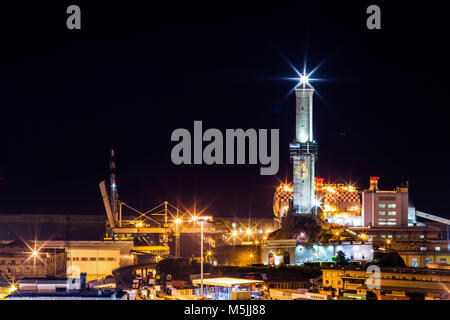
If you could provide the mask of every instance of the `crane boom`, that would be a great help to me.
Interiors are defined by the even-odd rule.
[[[111,228],[115,228],[116,226],[113,214],[111,210],[111,208],[105,185],[105,181],[104,180],[99,183],[99,185],[100,189],[105,208],[107,215],[108,221]]]

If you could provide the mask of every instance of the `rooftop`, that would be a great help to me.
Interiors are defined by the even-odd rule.
[[[261,284],[265,282],[261,280],[253,280],[237,278],[232,278],[224,277],[222,278],[211,278],[203,279],[203,284],[205,285],[216,286],[231,287],[237,285],[242,285]],[[201,279],[196,279],[192,281],[194,285],[200,285],[201,283]]]

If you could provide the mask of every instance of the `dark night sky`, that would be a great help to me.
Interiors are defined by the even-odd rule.
[[[273,191],[278,182],[275,176],[259,176],[259,166],[174,166],[170,160],[172,130],[179,128],[193,129],[193,120],[202,120],[204,128],[280,128],[280,168],[277,178],[291,177],[288,144],[294,138],[295,96],[282,99],[295,83],[276,79],[296,75],[282,57],[287,57],[300,69],[306,53],[309,68],[325,61],[315,76],[329,80],[313,84],[323,98],[314,97],[314,135],[319,144],[317,175],[335,181],[353,181],[366,188],[370,174],[380,176],[380,188],[393,189],[405,176],[410,182],[410,198],[419,210],[448,217],[449,153],[447,149],[449,68],[448,32],[446,11],[437,2],[394,6],[377,0],[382,9],[382,30],[372,31],[365,28],[367,2],[320,1],[252,2],[182,2],[143,6],[142,2],[72,1],[3,6],[0,15],[1,48],[0,53],[0,213],[104,213],[97,182],[108,177],[108,148],[116,147],[120,198],[141,210],[148,209],[166,199],[172,202],[180,201],[190,208],[196,199],[199,208],[209,205],[208,213],[221,216],[270,217]],[[82,31],[66,30],[66,6],[79,3],[82,11]]]

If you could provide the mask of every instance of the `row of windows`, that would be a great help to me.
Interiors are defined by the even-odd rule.
[[[396,237],[398,239],[404,238],[405,239],[409,239],[409,234],[397,234]],[[414,238],[418,238],[423,239],[425,238],[425,235],[423,234],[417,235],[419,234],[414,234]],[[385,239],[386,237],[391,239],[393,238],[392,234],[387,235],[383,234],[382,236],[381,234],[381,238]],[[372,238],[375,239],[377,238],[377,235],[373,235]]]
[[[9,273],[18,274],[22,273],[29,274],[33,274],[37,271],[33,268],[0,268],[0,274],[1,272],[5,273]]]
[[[377,206],[380,208],[396,208],[396,204],[395,203],[385,204],[381,204],[381,203]]]
[[[75,261],[97,261],[97,257],[74,257],[70,260]],[[98,257],[98,261],[116,261],[116,258],[112,257]]]
[[[388,215],[392,216],[396,215],[396,211],[380,211],[379,210],[378,215]]]
[[[397,223],[395,222],[390,221],[388,222],[380,222],[377,224],[382,225],[397,225]]]
[[[423,251],[428,251],[428,247],[420,247],[420,250]],[[434,250],[437,251],[441,251],[441,247],[435,247]]]
[[[24,260],[0,260],[0,265],[9,265],[13,266],[16,265],[20,266],[23,265],[27,265],[31,266],[35,264],[34,263],[33,259],[28,259],[28,261]],[[35,262],[39,263],[38,261]]]

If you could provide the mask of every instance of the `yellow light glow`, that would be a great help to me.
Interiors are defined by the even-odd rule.
[[[143,227],[143,223],[141,222],[137,222],[136,225],[136,227],[141,228],[139,227]]]
[[[267,238],[267,236],[263,236],[263,240],[266,240]]]
[[[232,236],[235,237],[237,236],[237,230],[233,230],[232,232]]]
[[[35,257],[39,254],[38,253],[35,249],[32,253],[32,256]]]
[[[246,231],[246,232],[248,235],[252,234],[252,231],[249,227]]]
[[[328,204],[324,204],[323,209],[323,211],[329,213],[329,212],[333,212],[337,211],[337,208],[334,206],[332,206]]]
[[[390,238],[389,240],[388,238],[386,241],[387,244],[390,244],[391,242]]]
[[[182,223],[182,219],[178,218],[177,217],[174,221],[175,224],[181,224]]]
[[[249,257],[252,258],[253,258],[253,254],[250,254]]]
[[[18,289],[16,287],[13,283],[9,289],[9,294],[10,294]]]
[[[337,231],[335,233],[336,236],[339,236],[340,233]]]
[[[258,239],[257,241],[256,239],[255,244],[258,245],[259,243]]]
[[[212,251],[207,251],[207,255],[209,256],[212,255]]]

